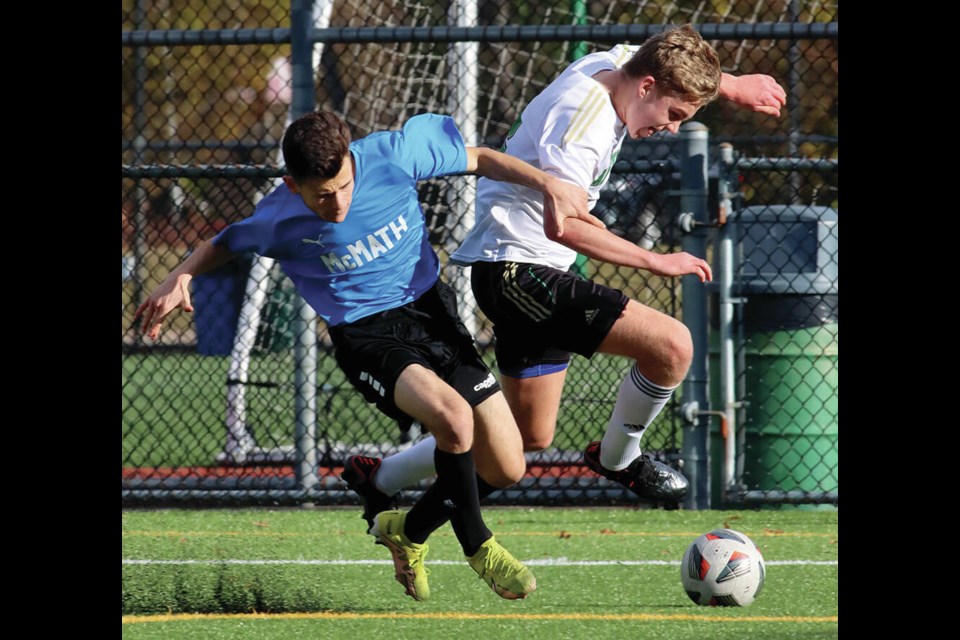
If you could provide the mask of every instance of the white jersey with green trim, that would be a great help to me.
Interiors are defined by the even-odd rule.
[[[591,77],[601,71],[617,69],[633,55],[638,46],[619,45],[610,50],[588,55],[571,64],[556,79],[531,101],[511,128],[503,151],[544,171],[587,189],[590,209],[594,206],[615,162],[626,133],[626,126],[618,117],[605,87]],[[478,183],[476,222],[451,258],[454,263],[466,265],[475,262],[513,261],[539,264],[567,270],[576,258],[576,252],[547,238],[543,229],[543,201],[541,192],[518,185],[481,178]]]

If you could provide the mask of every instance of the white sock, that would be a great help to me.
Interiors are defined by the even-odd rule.
[[[379,469],[373,478],[374,485],[386,495],[391,496],[401,490],[416,484],[422,480],[435,475],[434,455],[435,443],[433,436],[427,436],[408,448],[383,459]]]
[[[600,454],[600,464],[610,470],[621,470],[625,468],[641,454],[640,441],[644,431],[668,402],[675,388],[662,387],[651,382],[642,375],[635,364],[628,373],[623,381],[619,390],[617,400],[606,431],[601,443]]]

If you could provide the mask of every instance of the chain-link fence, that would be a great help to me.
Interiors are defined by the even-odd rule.
[[[726,409],[731,452],[725,472],[729,500],[744,499],[751,502],[808,502],[825,503],[838,502],[838,210],[832,206],[796,202],[792,204],[757,204],[734,206],[730,221],[719,234],[722,269],[733,275],[719,285],[718,315],[732,322],[719,324],[718,339],[722,359],[726,339],[733,348],[731,387],[726,389],[723,374],[717,379],[722,399],[713,403]],[[806,162],[806,171],[799,170],[796,162],[769,163],[768,170],[797,174],[836,174],[836,164],[828,159]],[[755,162],[743,161],[730,167],[757,167]],[[718,362],[720,372],[726,363]]]
[[[625,143],[609,186],[594,212],[616,233],[657,252],[677,251],[693,235],[702,234],[706,254],[719,266],[724,241],[751,261],[732,263],[729,287],[699,288],[713,303],[691,317],[680,282],[582,259],[575,267],[584,275],[621,289],[632,298],[709,331],[709,366],[694,382],[710,381],[710,393],[698,400],[687,384],[644,437],[644,448],[702,478],[708,505],[727,500],[836,501],[837,389],[836,268],[831,289],[795,292],[750,290],[774,270],[810,268],[768,234],[751,244],[750,235],[769,221],[766,206],[802,227],[812,214],[830,224],[836,267],[838,10],[835,2],[491,2],[243,0],[123,0],[122,9],[122,489],[125,504],[186,500],[247,503],[351,502],[336,474],[349,453],[387,454],[415,439],[365,403],[338,372],[324,327],[317,329],[316,377],[298,375],[299,320],[290,283],[271,261],[255,256],[194,280],[194,314],[174,314],[157,343],[143,341],[133,323],[134,310],[197,243],[251,212],[280,176],[279,140],[298,99],[333,109],[346,118],[356,139],[377,130],[398,128],[410,116],[429,111],[452,114],[469,143],[498,147],[525,104],[578,56],[622,42],[640,42],[662,24],[694,22],[717,49],[726,72],[771,74],[788,90],[788,104],[781,119],[749,113],[717,101],[696,116],[710,132],[706,218],[688,234],[678,136]],[[544,503],[633,501],[632,496],[580,466],[584,444],[601,436],[628,363],[620,358],[573,359],[552,449],[531,456],[528,476],[514,489],[495,494],[494,500]],[[443,267],[442,277],[467,292],[459,270],[445,261],[469,223],[474,179],[446,178],[421,184],[421,198]],[[490,326],[466,302],[463,313],[492,364]],[[779,316],[784,296],[797,296],[810,313]],[[805,158],[827,163],[767,167],[754,159]],[[735,182],[717,150],[720,142],[736,149]],[[716,223],[731,184],[738,186],[727,205],[733,225]],[[297,43],[307,42],[307,74],[298,63]],[[808,252],[810,237],[783,231]],[[301,409],[304,393],[315,401],[315,416]],[[695,437],[708,443],[702,456],[690,445]],[[809,215],[779,205],[813,206]],[[705,474],[696,467],[708,457],[715,462]]]

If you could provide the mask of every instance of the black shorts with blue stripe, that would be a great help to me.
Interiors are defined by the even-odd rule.
[[[602,285],[569,272],[542,265],[513,262],[478,262],[472,264],[472,288],[479,307],[494,324],[497,363],[501,373],[511,377],[529,377],[560,370],[566,367],[573,352],[591,358],[622,313],[629,299],[621,291]]]

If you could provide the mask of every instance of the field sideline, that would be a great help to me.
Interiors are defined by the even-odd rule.
[[[486,520],[501,542],[534,569],[540,588],[524,601],[510,602],[498,598],[470,570],[448,525],[433,534],[428,564],[433,595],[430,601],[420,604],[405,596],[394,578],[389,553],[366,536],[357,508],[212,510],[130,510],[122,512],[122,637],[127,638],[327,638],[374,637],[424,640],[488,634],[538,639],[598,637],[633,638],[830,638],[838,636],[838,511],[667,511],[627,508],[553,509],[555,508],[486,508]],[[766,586],[755,604],[746,608],[709,608],[693,606],[679,585],[679,561],[687,545],[700,533],[721,525],[748,533],[758,545],[768,563]]]

